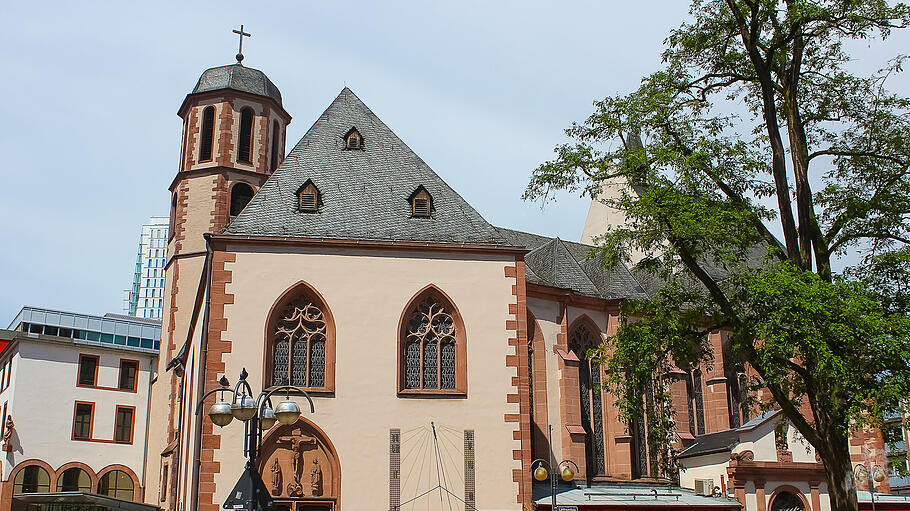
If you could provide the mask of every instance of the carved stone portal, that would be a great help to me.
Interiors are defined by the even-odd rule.
[[[280,426],[271,431],[264,440],[260,458],[260,472],[265,474],[272,495],[276,502],[283,500],[307,500],[313,498],[323,501],[329,499],[337,499],[339,490],[338,465],[331,448],[317,429],[302,421],[290,426]]]

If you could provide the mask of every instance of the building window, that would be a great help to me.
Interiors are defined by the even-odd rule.
[[[405,312],[399,334],[400,354],[400,364],[399,391],[403,393],[421,392],[436,393],[464,393],[466,389],[465,346],[464,327],[459,313],[449,299],[439,290],[434,287],[428,287],[412,299]]]
[[[687,400],[687,410],[689,426],[689,431],[693,436],[696,435],[696,421],[694,405],[694,386],[691,373],[686,374]]]
[[[254,191],[252,187],[245,183],[237,183],[231,188],[230,209],[230,215],[232,218],[238,215],[250,201],[254,195]]]
[[[703,396],[702,377],[701,371],[696,369],[693,373],[693,384],[695,409],[698,422],[697,427],[697,435],[703,435],[706,433],[704,404]]]
[[[411,212],[411,216],[417,218],[430,218],[434,210],[434,206],[431,195],[421,184],[408,198],[410,204]]]
[[[270,163],[270,171],[274,172],[278,165],[279,148],[280,138],[279,140],[280,127],[278,122],[276,119],[272,124],[271,140]]]
[[[48,493],[50,490],[50,478],[48,472],[40,466],[30,465],[19,471],[14,481],[14,494],[35,493]]]
[[[82,440],[88,440],[92,438],[93,407],[93,403],[77,402],[75,406],[75,413],[73,425],[73,439]]]
[[[99,494],[123,500],[132,500],[134,492],[134,482],[126,472],[119,470],[113,470],[104,474],[100,479],[98,485],[98,492]]]
[[[200,138],[200,145],[199,162],[212,161],[214,133],[214,125],[215,107],[209,106],[203,110],[201,131]]]
[[[251,163],[251,154],[252,138],[254,114],[252,108],[246,107],[241,110],[239,141],[238,154],[237,161],[244,163]]]
[[[356,150],[363,149],[364,145],[364,141],[362,135],[356,130],[358,129],[352,127],[345,135],[343,138],[345,143],[345,149],[350,150]]]
[[[788,491],[782,491],[774,497],[770,507],[771,511],[803,511],[805,507],[803,500],[794,494]]]
[[[301,212],[313,213],[317,212],[322,203],[321,199],[321,195],[318,189],[312,181],[308,179],[297,191],[298,210]]]
[[[136,389],[136,385],[138,366],[138,362],[131,360],[122,360],[120,366],[119,383],[118,387],[120,390],[135,391]]]
[[[134,409],[131,407],[126,407],[118,406],[117,408],[115,420],[115,435],[114,440],[118,443],[132,443],[133,439],[133,431]]]
[[[64,471],[59,477],[57,483],[57,491],[64,492],[80,492],[87,493],[91,492],[91,481],[90,477],[86,471],[77,467],[73,467]]]
[[[334,390],[334,356],[335,352],[334,335],[334,324],[328,307],[317,293],[302,282],[281,299],[273,310],[269,324],[270,337],[269,341],[270,349],[267,386],[275,386],[288,384],[321,390]]]
[[[80,355],[79,362],[79,369],[78,386],[95,386],[97,382],[97,374],[99,358],[93,355]]]
[[[581,322],[570,330],[568,348],[575,353],[579,360],[578,366],[579,370],[578,378],[581,415],[581,425],[585,432],[586,472],[592,475],[603,475],[605,471],[605,451],[603,425],[601,378],[601,367],[597,362],[588,358],[588,351],[600,345],[602,341],[598,330],[587,322]]]

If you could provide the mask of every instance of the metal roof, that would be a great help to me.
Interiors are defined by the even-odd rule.
[[[48,335],[71,338],[77,343],[118,348],[127,350],[157,353],[161,335],[161,325],[158,320],[111,314],[102,316],[69,312],[44,308],[24,306],[9,325],[9,329],[23,332],[29,336]],[[35,326],[43,327],[42,331],[35,331]],[[50,327],[54,333],[48,333],[48,329],[44,327]]]
[[[724,496],[716,497],[696,495],[693,491],[676,487],[661,486],[617,485],[597,485],[590,487],[575,487],[562,484],[557,488],[557,507],[570,506],[598,508],[609,507],[625,508],[634,507],[658,507],[664,509],[670,507],[690,508],[692,506],[702,507],[741,508],[740,504],[735,500]],[[551,505],[550,488],[548,483],[534,483],[532,491],[533,499],[538,506],[547,506]]]
[[[202,73],[193,90],[193,94],[224,89],[231,89],[272,98],[281,107],[282,101],[280,91],[262,71],[237,64],[221,66],[208,69]]]

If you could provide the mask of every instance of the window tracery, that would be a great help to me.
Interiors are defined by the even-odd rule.
[[[456,310],[449,302],[438,293],[430,291],[411,302],[416,304],[411,307],[403,317],[402,344],[401,391],[420,391],[463,392],[465,376],[464,345],[463,326]]]
[[[305,387],[325,387],[327,325],[325,315],[321,306],[305,295],[300,295],[283,308],[277,321],[273,341],[273,350],[272,385],[283,385],[287,384]]]
[[[599,344],[599,334],[592,333],[591,328],[585,324],[580,324],[571,331],[568,347],[579,357],[579,386],[582,426],[586,432],[586,462],[588,466],[588,473],[600,475],[605,473],[605,455],[601,385],[601,368],[597,362],[588,359],[587,354],[588,350]]]

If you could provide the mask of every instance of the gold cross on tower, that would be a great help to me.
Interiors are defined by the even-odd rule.
[[[251,37],[251,34],[244,32],[242,24],[239,30],[234,29],[232,32],[239,35],[239,48],[238,53],[236,56],[238,63],[242,63],[244,57],[242,53],[242,42],[244,36]]]

